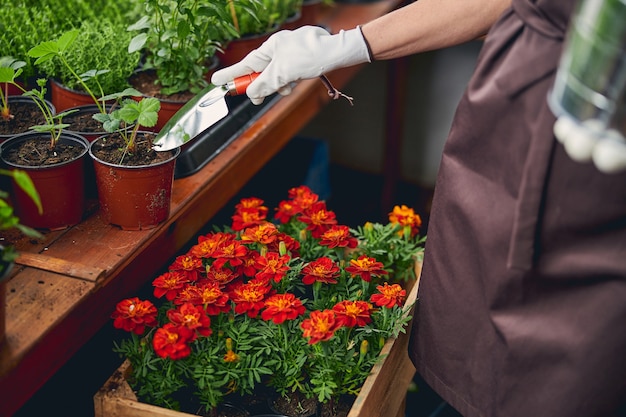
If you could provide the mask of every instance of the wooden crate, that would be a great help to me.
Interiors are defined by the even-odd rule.
[[[403,417],[405,412],[406,391],[414,376],[415,369],[408,356],[408,342],[412,320],[405,333],[401,333],[398,338],[387,340],[380,354],[382,358],[373,368],[371,373],[364,383],[347,417]],[[198,417],[193,415],[139,402],[135,394],[125,378],[129,375],[129,362],[125,361],[114,373],[94,396],[95,417]],[[421,263],[415,266],[417,279],[409,288],[409,294],[406,302],[410,304],[416,302],[421,267]]]

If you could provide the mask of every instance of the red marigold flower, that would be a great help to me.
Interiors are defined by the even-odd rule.
[[[281,242],[284,242],[287,252],[290,253],[292,258],[299,256],[300,242],[289,235],[284,233],[279,233],[276,240],[272,244],[268,245],[268,251],[279,252],[279,247]]]
[[[289,266],[288,263],[291,258],[287,255],[281,256],[275,252],[269,252],[264,256],[257,256],[255,266],[258,271],[255,276],[261,279],[269,281],[270,280],[274,280],[274,282],[280,282],[289,270]]]
[[[261,317],[264,321],[268,321],[272,320],[275,324],[280,324],[287,320],[292,320],[305,313],[305,308],[300,299],[296,298],[294,294],[288,293],[284,294],[274,294],[265,301],[265,310],[261,313]]]
[[[376,276],[385,275],[389,273],[383,269],[384,265],[380,262],[377,262],[375,258],[371,258],[366,255],[361,255],[358,259],[354,260],[355,259],[350,260],[350,265],[344,269],[353,276],[359,275],[364,281],[370,282],[372,276]]]
[[[201,306],[197,306],[190,303],[184,303],[175,309],[169,310],[167,312],[168,319],[175,325],[185,327],[194,332],[192,339],[195,339],[195,333],[199,334],[202,336],[208,337],[212,332],[210,328],[210,319]]]
[[[203,307],[208,315],[217,315],[221,313],[230,311],[229,298],[227,294],[223,292],[218,283],[214,281],[210,281],[205,279],[205,280],[200,281],[194,286],[188,286],[180,292],[178,296],[174,301],[175,305],[180,305],[189,302]]]
[[[327,257],[321,257],[315,261],[308,263],[302,270],[303,276],[302,282],[306,285],[310,285],[316,282],[320,282],[330,284],[336,284],[337,282],[336,278],[340,272],[339,266],[331,259]]]
[[[419,233],[419,229],[422,224],[421,217],[417,214],[416,214],[412,208],[408,208],[405,204],[401,206],[395,206],[393,210],[389,215],[389,219],[390,223],[396,223],[404,227],[408,225],[411,229],[411,236],[414,236]]]
[[[333,307],[333,311],[335,312],[337,321],[342,326],[348,327],[363,326],[371,322],[370,312],[372,308],[371,304],[365,301],[359,300],[353,301],[349,300],[345,300],[338,303]]]
[[[289,198],[302,210],[308,209],[319,200],[319,196],[315,193],[308,187],[303,185],[303,186],[296,187],[289,190],[288,193]]]
[[[263,222],[263,223],[244,229],[241,235],[241,241],[245,243],[259,243],[263,245],[267,245],[273,243],[277,238],[278,230],[274,224],[270,222]]]
[[[156,354],[162,358],[171,358],[173,361],[187,357],[191,352],[191,350],[187,343],[193,337],[193,332],[187,328],[175,325],[171,323],[167,323],[162,327],[156,330],[152,343]]]
[[[235,305],[235,312],[238,314],[248,314],[249,317],[253,318],[257,316],[259,312],[263,307],[265,298],[271,289],[271,286],[265,282],[254,278],[247,283],[239,283],[232,288],[230,294],[231,299]]]
[[[214,252],[225,242],[233,239],[235,236],[229,233],[220,232],[215,233],[211,233],[204,236],[200,236],[198,239],[198,243],[190,248],[189,254],[201,258],[209,258],[213,257]]]
[[[308,339],[309,337],[308,344],[314,344],[323,341],[329,340],[334,334],[334,333],[340,326],[337,322],[334,311],[330,310],[326,310],[322,311],[315,311],[311,312],[310,316],[301,323],[301,327],[303,330],[303,336]]]
[[[232,239],[230,241],[222,243],[216,250],[213,255],[215,259],[213,265],[217,267],[223,267],[228,262],[231,267],[236,267],[243,264],[243,260],[247,254],[248,249],[241,241]]]
[[[245,257],[242,258],[242,264],[237,267],[237,273],[241,276],[250,277],[254,277],[257,272],[256,266],[256,259],[259,255],[259,252],[255,250],[249,250]]]
[[[190,282],[187,275],[180,271],[168,271],[155,279],[152,283],[154,287],[153,293],[155,297],[160,298],[165,295],[166,299],[169,301],[173,300],[184,287]]]
[[[207,279],[211,281],[217,282],[222,288],[239,276],[232,270],[228,268],[224,268],[218,267],[214,265],[207,267]]]
[[[297,219],[307,224],[307,230],[311,230],[311,235],[315,238],[320,238],[324,232],[337,223],[335,213],[326,209],[326,204],[322,201],[318,201],[308,208],[304,210],[304,213]]]
[[[189,281],[197,281],[201,276],[205,269],[203,262],[201,258],[188,253],[177,257],[168,269],[171,271],[179,271],[185,274]]]
[[[322,234],[319,244],[323,246],[327,246],[331,248],[341,247],[354,248],[358,245],[358,241],[355,237],[351,236],[349,227],[344,225],[335,225]]]
[[[262,199],[254,197],[245,198],[241,199],[239,203],[235,206],[236,212],[241,210],[250,209],[254,209],[258,210],[261,214],[266,215],[268,212],[268,207],[264,206],[264,202]]]
[[[112,314],[114,321],[114,327],[120,329],[142,335],[146,327],[153,327],[157,325],[157,308],[148,300],[143,301],[136,297],[123,300],[118,303],[115,310]]]
[[[254,208],[243,208],[238,210],[232,217],[233,222],[231,227],[235,231],[240,231],[252,226],[260,224],[266,220],[266,211],[261,210]]]
[[[406,291],[399,284],[395,284],[389,285],[386,281],[383,285],[379,285],[376,287],[379,292],[374,294],[370,297],[371,302],[375,304],[380,307],[392,308],[396,305],[401,306],[403,305],[406,295]]]
[[[296,204],[292,201],[281,201],[276,209],[275,217],[279,222],[283,224],[287,223],[296,215],[301,213],[301,208]]]

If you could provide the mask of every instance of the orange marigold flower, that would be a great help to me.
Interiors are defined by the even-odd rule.
[[[401,206],[394,206],[393,211],[389,215],[389,219],[390,223],[396,223],[404,227],[409,226],[411,229],[411,236],[414,236],[419,233],[419,228],[421,227],[422,223],[421,217],[415,213],[413,209],[406,206],[405,204]]]
[[[379,292],[374,294],[370,297],[371,302],[375,304],[380,307],[393,308],[395,305],[402,306],[406,297],[406,291],[399,284],[395,284],[389,285],[386,281],[383,285],[379,285],[376,287]]]
[[[156,354],[162,358],[169,358],[173,360],[181,359],[186,357],[192,352],[187,342],[191,340],[193,332],[187,328],[175,325],[171,323],[167,323],[162,327],[156,330],[152,343]]]
[[[342,247],[343,248],[354,248],[358,245],[358,241],[355,237],[351,236],[349,227],[344,225],[335,225],[322,234],[319,244],[323,246],[327,246],[330,248]]]
[[[353,276],[359,275],[364,281],[370,282],[372,276],[376,276],[385,275],[389,273],[383,269],[384,265],[380,262],[377,262],[375,258],[371,258],[366,255],[361,255],[358,259],[354,259],[350,260],[350,265],[344,269]]]
[[[284,224],[289,222],[293,216],[301,213],[301,208],[296,204],[292,201],[281,201],[276,209],[275,217],[279,222]]]
[[[239,203],[235,207],[236,211],[248,209],[254,209],[258,210],[260,214],[266,215],[268,212],[268,207],[264,206],[264,202],[262,199],[255,197],[245,198],[241,199]]]
[[[307,230],[311,230],[311,235],[315,238],[320,238],[324,232],[337,223],[335,213],[326,209],[326,203],[323,201],[319,201],[303,211],[305,212],[297,219],[307,224]]]
[[[190,303],[184,303],[175,309],[169,310],[167,312],[168,319],[175,325],[185,327],[194,332],[192,339],[195,339],[195,333],[205,337],[209,336],[212,332],[210,328],[210,319],[201,306],[197,306]]]
[[[265,298],[271,289],[268,283],[255,279],[254,279],[246,283],[239,283],[233,287],[230,293],[230,297],[235,305],[235,312],[238,314],[246,314],[250,317],[255,318],[263,307]]]
[[[218,267],[214,265],[207,267],[207,279],[218,283],[220,287],[224,287],[224,286],[232,281],[239,276],[232,270],[228,268],[224,268]]]
[[[243,208],[238,210],[232,217],[233,222],[231,227],[235,231],[240,231],[245,229],[245,228],[260,224],[266,220],[266,211],[261,210],[254,208]]]
[[[279,247],[281,242],[284,242],[287,252],[291,254],[291,256],[295,258],[295,257],[299,256],[300,242],[289,235],[284,233],[279,233],[276,240],[272,244],[268,245],[268,251],[279,252]]]
[[[303,186],[296,187],[289,190],[288,193],[289,198],[302,210],[308,209],[319,200],[319,196],[315,193],[308,187],[303,185]]]
[[[168,271],[155,279],[152,283],[154,287],[153,293],[155,297],[160,298],[165,295],[166,299],[169,301],[173,300],[184,287],[190,282],[187,275],[185,273],[178,271]]]
[[[302,282],[306,285],[310,285],[316,282],[320,282],[330,284],[336,284],[337,282],[336,278],[340,272],[339,266],[331,259],[327,257],[321,257],[315,261],[308,263],[302,270],[303,276]]]
[[[328,340],[333,337],[334,333],[340,326],[337,322],[334,311],[330,310],[326,310],[322,311],[315,311],[311,312],[310,316],[301,323],[301,327],[303,330],[303,336],[308,339],[309,337],[308,344],[314,344],[319,342]]]
[[[241,235],[241,240],[245,243],[259,243],[265,245],[271,244],[273,242],[277,239],[278,230],[274,224],[270,222],[263,222],[263,223],[244,229]]]
[[[201,258],[188,253],[177,257],[168,269],[171,271],[179,271],[185,274],[189,281],[197,281],[201,276],[205,269]]]
[[[288,263],[291,258],[287,255],[281,256],[275,252],[269,252],[264,256],[258,256],[256,259],[255,267],[258,271],[255,276],[260,279],[269,281],[274,279],[274,282],[280,282],[289,270],[289,266]]]
[[[349,300],[345,300],[338,303],[333,307],[333,311],[335,312],[338,323],[343,326],[347,327],[364,326],[371,322],[370,312],[372,308],[371,304],[365,301],[359,300],[353,301]]]
[[[265,301],[265,310],[261,313],[261,317],[264,321],[268,321],[272,320],[275,324],[280,324],[287,320],[293,320],[305,313],[305,308],[300,299],[296,298],[294,294],[288,293],[283,294],[274,294]]]
[[[230,311],[229,298],[227,294],[223,292],[218,283],[214,281],[203,280],[198,282],[195,286],[188,286],[180,292],[178,296],[174,301],[175,305],[180,305],[189,302],[203,307],[208,315],[217,315],[221,313]]]
[[[188,254],[201,258],[208,258],[213,257],[214,252],[225,242],[233,239],[234,235],[228,233],[220,232],[215,233],[211,233],[204,236],[200,236],[198,239],[198,243],[191,248]]]
[[[146,327],[153,327],[157,325],[157,310],[153,303],[148,300],[141,301],[138,297],[128,298],[117,303],[115,311],[111,314],[114,321],[114,327],[120,329],[142,335]]]
[[[237,362],[239,359],[239,355],[234,352],[235,351],[229,350],[228,350],[224,356],[223,360],[226,362],[230,363]]]
[[[235,267],[243,264],[243,259],[247,256],[248,249],[241,241],[233,239],[227,242],[223,242],[216,250],[213,255],[215,259],[213,265],[217,267],[222,267],[228,262],[230,266]]]

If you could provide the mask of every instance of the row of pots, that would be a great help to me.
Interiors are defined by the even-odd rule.
[[[4,138],[0,146],[0,158],[5,168],[12,169],[20,169],[28,172],[40,197],[43,209],[41,214],[30,198],[18,187],[12,187],[11,199],[21,223],[33,228],[52,230],[65,228],[79,223],[85,215],[87,196],[97,190],[101,213],[107,223],[119,226],[126,230],[136,230],[152,228],[169,217],[175,162],[180,150],[172,151],[167,159],[155,165],[128,166],[106,162],[98,158],[93,151],[106,137],[99,134],[64,131],[61,135],[58,144],[77,148],[81,150],[73,159],[49,165],[37,166],[29,166],[18,161],[7,161],[7,155],[19,147],[31,141],[47,143],[47,138],[38,132],[27,132]],[[79,111],[96,112],[91,106],[78,106]]]

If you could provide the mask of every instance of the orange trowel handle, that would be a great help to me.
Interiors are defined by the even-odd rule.
[[[246,90],[250,83],[256,79],[261,73],[251,73],[234,79],[233,81],[228,84],[228,90],[231,95],[240,95],[245,94]]]

